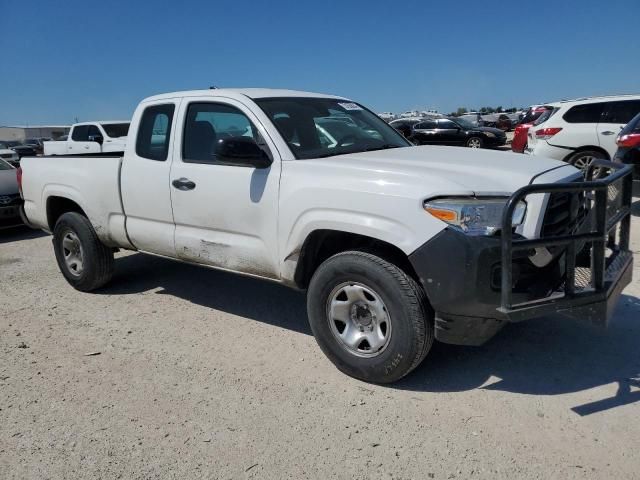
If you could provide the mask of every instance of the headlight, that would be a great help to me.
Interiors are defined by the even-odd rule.
[[[492,235],[501,228],[502,216],[508,198],[483,199],[479,198],[462,198],[458,199],[440,199],[424,202],[424,208],[427,212],[458,230],[470,235]],[[526,211],[526,204],[523,200],[516,205],[512,219],[512,226],[522,225]]]
[[[495,134],[491,132],[486,131],[484,132],[483,132],[485,136],[490,137],[488,138],[493,138],[497,136]]]

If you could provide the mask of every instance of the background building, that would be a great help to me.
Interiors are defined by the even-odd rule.
[[[63,126],[59,125],[53,126],[47,125],[45,126],[0,126],[0,141],[7,140],[14,140],[21,141],[27,138],[35,138],[46,137],[56,139],[69,133],[70,126]]]

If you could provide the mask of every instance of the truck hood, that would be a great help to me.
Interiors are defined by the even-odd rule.
[[[439,194],[511,193],[521,187],[531,183],[534,178],[550,170],[562,169],[564,178],[579,172],[575,168],[561,161],[545,158],[492,150],[469,149],[458,147],[417,146],[341,155],[315,160],[304,160],[339,169],[363,170],[363,177],[378,176],[381,180],[395,182],[407,186],[412,185],[426,187],[435,196]]]

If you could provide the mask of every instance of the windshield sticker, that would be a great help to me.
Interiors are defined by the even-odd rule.
[[[355,103],[338,103],[338,105],[339,105],[346,110],[362,110],[362,108],[358,105]]]

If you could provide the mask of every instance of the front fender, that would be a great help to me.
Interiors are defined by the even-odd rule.
[[[285,257],[301,247],[306,239],[314,230],[331,230],[362,235],[380,240],[396,246],[408,255],[424,242],[424,232],[417,231],[422,229],[413,228],[396,219],[357,211],[317,208],[303,212],[292,227],[285,246]],[[432,231],[434,235],[444,227]]]

